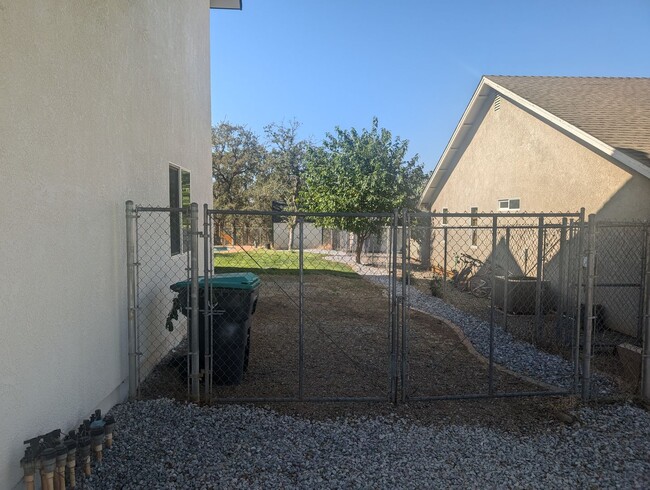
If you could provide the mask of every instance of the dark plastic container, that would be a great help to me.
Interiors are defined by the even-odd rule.
[[[531,315],[535,314],[536,301],[537,281],[536,277],[522,276],[508,276],[507,298],[505,302],[505,308],[508,313],[527,315]],[[495,303],[498,308],[504,308],[505,284],[505,276],[495,276]],[[551,310],[552,304],[549,281],[542,280],[541,284],[542,288],[542,295],[541,299],[542,313],[547,313]]]
[[[199,278],[199,367],[204,370],[206,349],[205,332],[205,295],[209,290],[210,296],[207,310],[212,312],[212,363],[213,379],[216,383],[231,385],[240,384],[247,369],[250,352],[250,341],[252,317],[255,312],[261,281],[254,273],[238,273],[216,274],[210,278],[207,288],[204,277]],[[187,317],[191,333],[190,297],[191,281],[180,281],[171,286],[172,291],[177,292],[181,312]]]

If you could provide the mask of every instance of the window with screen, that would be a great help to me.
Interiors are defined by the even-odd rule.
[[[498,200],[498,209],[501,211],[516,210],[520,210],[520,198],[510,198],[508,199],[502,199]]]
[[[169,165],[169,192],[170,208],[189,208],[191,202],[190,191],[190,172],[173,165]],[[190,227],[190,222],[189,213],[183,213],[179,211],[172,211],[170,214],[170,247],[172,255],[183,253],[186,249],[185,238]]]

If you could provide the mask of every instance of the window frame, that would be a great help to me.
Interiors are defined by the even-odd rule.
[[[182,208],[188,208],[191,203],[191,171],[179,165],[169,162],[168,169],[169,207],[173,209]],[[190,218],[188,213],[170,212],[170,252],[171,256],[180,255],[188,251],[188,246],[186,240],[190,225]],[[172,182],[172,177],[175,173],[175,183]]]
[[[497,199],[498,205],[499,212],[504,211],[519,211],[521,208],[521,198],[517,197],[511,198]],[[512,203],[513,201],[518,201],[518,206],[513,208]],[[505,207],[501,206],[505,203]]]
[[[442,226],[448,226],[448,216],[446,216],[449,212],[449,208],[444,207],[441,209],[442,217]]]

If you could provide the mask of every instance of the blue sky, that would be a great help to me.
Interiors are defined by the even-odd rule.
[[[410,142],[410,154],[418,153],[427,170],[433,169],[483,74],[516,75],[609,76],[650,76],[650,0],[539,1],[535,0],[504,1],[422,0],[243,0],[243,11],[211,11],[212,122],[228,121],[244,125],[261,134],[265,124],[295,119],[302,123],[301,136],[318,142],[336,126],[367,128],[376,114],[382,126]]]

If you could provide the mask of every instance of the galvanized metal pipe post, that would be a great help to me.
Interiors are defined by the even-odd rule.
[[[565,278],[567,268],[566,265],[566,236],[567,218],[563,217],[560,231],[559,256],[559,270],[558,274],[559,290],[559,295],[556,316],[556,341],[562,342],[563,334],[563,320],[566,314],[566,294],[567,294]]]
[[[392,273],[389,277],[389,280],[392,276],[390,297],[391,299],[391,310],[392,314],[391,327],[391,401],[397,404],[398,374],[397,366],[398,360],[398,330],[399,316],[397,296],[397,230],[399,218],[398,209],[394,210],[392,233]]]
[[[402,313],[401,317],[402,325],[401,360],[401,401],[405,402],[405,389],[407,385],[407,376],[408,364],[407,353],[408,349],[407,340],[408,320],[407,316],[409,307],[408,302],[408,291],[410,280],[410,275],[409,264],[407,255],[407,251],[410,247],[407,240],[408,218],[406,209],[404,209],[402,215],[402,299],[401,303]]]
[[[543,254],[544,238],[544,218],[539,216],[538,223],[538,233],[537,254],[536,277],[535,311],[536,320],[535,335],[535,343],[539,343],[543,328],[542,303],[542,285],[543,263],[544,258]]]
[[[508,301],[509,273],[510,244],[510,235],[511,231],[510,227],[506,227],[505,242],[506,255],[504,269],[504,278],[503,301],[503,311],[504,327],[504,331],[508,331]],[[495,292],[494,286],[492,291]]]
[[[643,341],[642,362],[641,396],[646,402],[650,402],[650,227],[646,225],[645,232],[646,237],[645,254],[645,271],[644,290],[645,288],[644,301],[645,305],[643,319],[644,319],[642,337]]]
[[[448,285],[447,280],[448,256],[448,230],[445,226],[443,229],[443,238],[444,242],[443,249],[443,280],[442,284],[444,289],[446,289]]]
[[[498,218],[495,214],[492,219],[492,245],[491,258],[492,262],[491,273],[491,291],[490,324],[489,355],[489,387],[488,391],[491,396],[494,392],[494,347],[495,313],[495,296],[494,292],[496,288],[496,274],[497,234]]]
[[[582,395],[583,400],[588,400],[591,395],[591,362],[592,340],[594,313],[594,292],[595,276],[596,218],[595,214],[589,214],[588,227],[587,271],[585,299],[585,322],[584,335],[583,358],[583,372]]]
[[[583,265],[584,241],[584,235],[587,230],[585,222],[585,208],[581,208],[578,224],[578,241],[576,257],[578,270],[576,279],[577,285],[576,297],[575,324],[573,356],[574,368],[574,392],[577,393],[580,380],[580,365],[579,361],[582,320],[582,311]]]
[[[299,235],[299,400],[303,400],[304,396],[304,217],[298,217]]]
[[[136,210],[133,201],[130,200],[126,202],[126,236],[127,258],[127,294],[128,316],[128,351],[129,373],[129,397],[134,399],[137,395],[138,384],[137,373],[137,344],[136,340],[137,336],[136,330],[137,326],[136,295],[136,236],[137,232],[136,225]]]
[[[191,342],[191,393],[192,399],[198,402],[200,399],[200,378],[199,361],[200,357],[199,336],[199,294],[198,289],[199,285],[198,276],[198,237],[199,233],[198,228],[198,203],[191,203],[190,208],[190,270],[191,290],[190,294],[191,316],[191,330],[190,334]]]
[[[212,354],[211,327],[213,320],[210,306],[211,296],[211,285],[209,279],[212,273],[211,268],[213,267],[211,232],[210,219],[208,211],[208,205],[204,203],[203,210],[203,233],[204,255],[204,326],[204,380],[204,389],[206,401],[210,399],[212,388],[212,367],[211,362]]]

